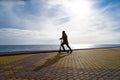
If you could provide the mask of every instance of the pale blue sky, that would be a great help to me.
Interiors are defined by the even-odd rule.
[[[1,0],[0,3],[0,43],[1,45],[8,44],[59,44],[59,40],[58,40],[61,35],[62,30],[65,30],[68,35],[70,43],[73,44],[95,44],[106,43],[111,44],[120,43],[120,8],[120,0]]]

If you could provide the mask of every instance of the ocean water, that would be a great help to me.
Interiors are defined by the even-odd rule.
[[[56,45],[0,45],[0,53],[7,52],[18,52],[22,51],[20,52],[25,51],[38,51],[51,50],[58,50],[58,47],[60,46]]]
[[[38,51],[51,50],[59,50],[60,46],[58,45],[0,45],[0,54],[1,54],[9,52],[15,52],[28,51]],[[120,44],[79,44],[77,45],[73,44],[75,45],[70,45],[72,49],[83,49],[94,48],[98,48],[111,47],[120,47]]]

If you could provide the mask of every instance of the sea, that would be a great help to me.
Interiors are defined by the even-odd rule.
[[[60,45],[0,45],[0,54],[3,54],[8,53],[6,54],[13,52],[20,52],[35,51],[46,51],[55,50],[59,50],[60,49]],[[70,45],[72,49],[83,49],[96,48],[100,48],[115,47],[120,47],[120,44],[73,44],[71,45]],[[67,47],[64,48],[69,49]]]

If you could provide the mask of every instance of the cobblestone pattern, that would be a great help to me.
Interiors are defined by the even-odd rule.
[[[2,65],[1,63],[0,68],[0,80],[9,80],[12,76],[12,79],[10,80],[15,80],[17,79],[13,77],[17,77],[22,71],[23,76],[25,71],[25,73],[28,71],[33,70],[33,66],[34,67],[32,64],[37,61],[43,58],[49,54],[35,54],[31,56],[23,59],[21,60],[19,60],[9,64],[4,64]],[[23,79],[19,79],[17,80],[21,80]]]
[[[64,53],[60,54],[55,53],[47,54],[39,54],[32,56],[29,57],[11,64],[5,65],[4,66],[0,65],[0,80],[120,80],[120,65],[119,61],[120,59],[120,55],[118,52],[118,50],[113,50],[111,51],[106,49],[104,50],[99,50],[96,52],[91,50],[75,51],[71,54]],[[101,53],[101,52],[105,52],[106,53]]]
[[[49,67],[36,71],[31,71],[33,70],[27,71],[29,70],[22,70],[17,72],[13,74],[8,75],[10,76],[5,76],[0,78],[2,80],[120,80],[120,70],[106,69],[82,69],[72,68],[68,68],[62,67],[64,68],[56,67]]]

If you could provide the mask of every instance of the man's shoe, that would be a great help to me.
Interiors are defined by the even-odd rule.
[[[72,50],[70,50],[70,55],[72,52]]]

